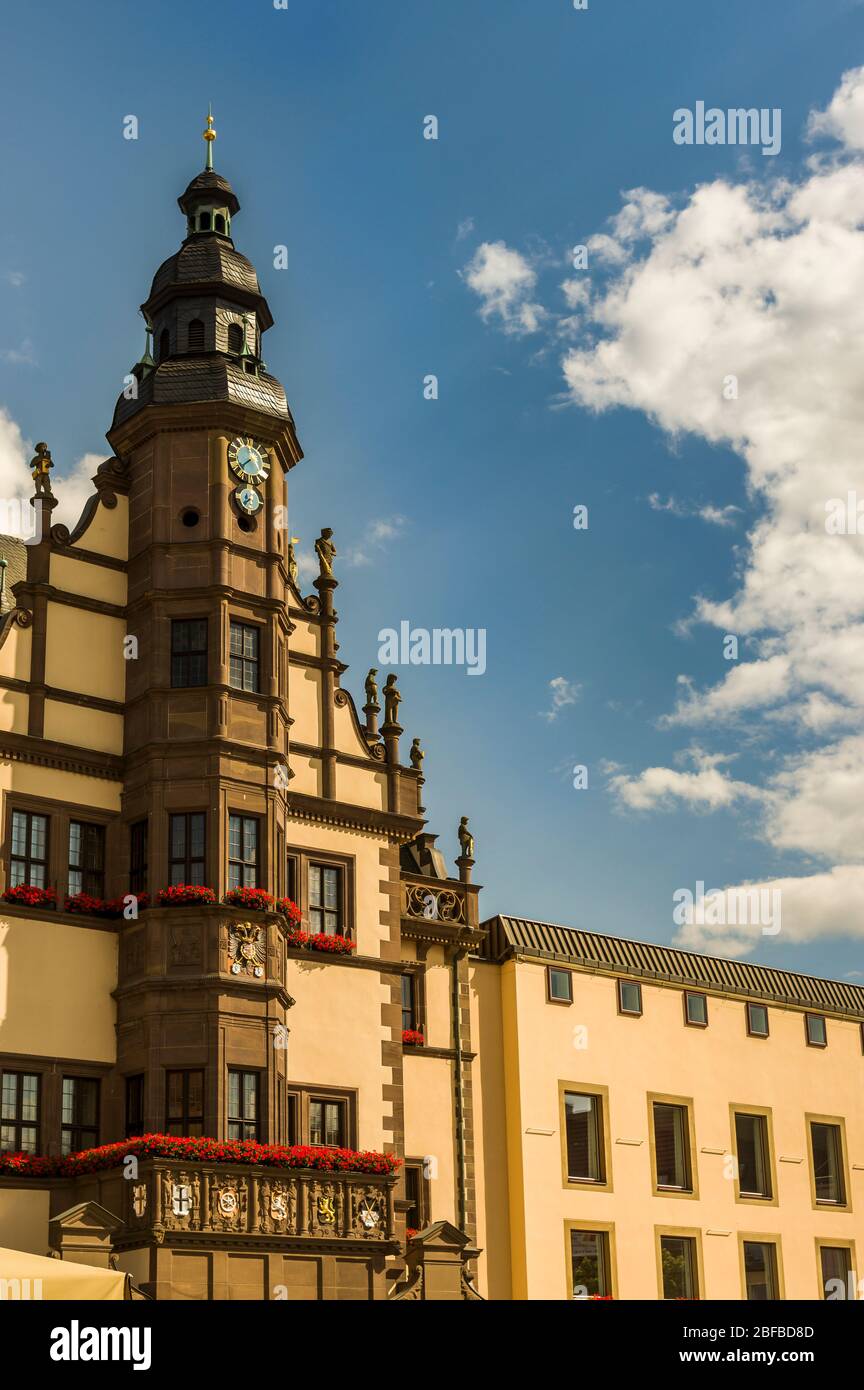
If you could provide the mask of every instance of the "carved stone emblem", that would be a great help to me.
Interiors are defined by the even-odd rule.
[[[237,1213],[239,1209],[239,1201],[237,1191],[231,1187],[220,1191],[218,1197],[218,1205],[220,1213],[226,1217],[233,1218]]]
[[[368,1230],[374,1230],[378,1228],[381,1218],[381,1213],[378,1203],[369,1197],[365,1197],[361,1202],[359,1208],[358,1213],[361,1224]]]
[[[231,925],[228,948],[231,973],[235,975],[244,974],[251,975],[259,979],[263,977],[266,958],[266,942],[263,927],[250,923]]]
[[[192,1191],[190,1185],[175,1182],[172,1187],[172,1210],[175,1216],[182,1218],[188,1217],[192,1209]]]
[[[132,1196],[132,1204],[134,1213],[138,1219],[143,1218],[147,1208],[147,1188],[146,1184],[137,1184],[133,1187]]]
[[[333,1197],[321,1196],[318,1199],[318,1220],[321,1225],[335,1225],[336,1219],[335,1206]]]

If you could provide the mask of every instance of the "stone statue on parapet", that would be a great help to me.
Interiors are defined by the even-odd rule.
[[[473,834],[468,829],[468,816],[462,816],[460,822],[458,829],[458,836],[462,857],[468,859],[475,859],[475,847]]]
[[[371,707],[378,707],[379,693],[376,679],[378,672],[377,668],[370,668],[365,681],[365,692],[367,705]]]
[[[331,539],[333,534],[332,528],[322,528],[321,536],[315,541],[315,550],[319,560],[320,572],[320,577],[333,578],[333,560],[337,553],[336,548]]]
[[[299,538],[293,536],[289,539],[287,558],[287,562],[289,577],[295,588],[297,587],[299,570],[297,558],[296,559],[295,547],[299,542]]]
[[[396,687],[397,677],[394,673],[387,677],[384,688],[385,718],[385,725],[398,724],[398,707],[402,699],[401,694]]]
[[[419,738],[415,738],[412,743],[409,755],[412,768],[418,771],[422,771],[422,763],[425,756],[425,752],[421,747]]]
[[[38,442],[36,446],[36,453],[31,462],[31,469],[35,487],[35,497],[53,497],[50,478],[50,471],[54,466],[49,448],[45,442]]]

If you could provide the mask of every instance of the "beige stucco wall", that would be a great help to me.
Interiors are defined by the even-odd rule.
[[[29,710],[29,696],[23,692],[0,689],[0,731],[21,733],[26,732],[28,726]]]
[[[290,666],[289,675],[288,702],[291,716],[294,721],[291,731],[291,738],[294,742],[316,748],[321,746],[321,673],[313,668]]]
[[[81,1061],[112,1062],[115,1058],[115,1007],[111,994],[117,983],[118,938],[114,932],[70,926],[57,920],[40,921],[0,915],[0,1052],[69,1058]]]
[[[47,614],[46,683],[57,688],[121,702],[125,696],[125,661],[123,655],[123,640],[126,633],[126,623],[122,619],[49,601]]]
[[[106,811],[119,813],[122,783],[22,762],[12,762],[0,768],[0,788],[8,793],[18,793],[50,801],[63,802],[77,806],[98,808]]]
[[[520,1298],[520,1268],[524,1265],[529,1299],[566,1298],[565,1220],[615,1223],[619,1298],[658,1299],[655,1225],[700,1229],[706,1298],[742,1299],[737,1236],[742,1232],[779,1237],[787,1298],[813,1299],[819,1292],[815,1239],[855,1240],[864,1250],[864,1064],[859,1027],[855,1022],[828,1020],[828,1049],[806,1047],[802,1012],[770,1007],[770,1037],[766,1040],[747,1037],[743,1000],[709,997],[709,1028],[702,1030],[684,1026],[681,990],[643,984],[643,1017],[619,1017],[613,978],[574,973],[574,1003],[568,1007],[547,1003],[543,965],[508,963],[502,973],[512,1252],[515,1296]],[[558,1083],[608,1086],[612,1192],[563,1183]],[[650,1092],[693,1100],[699,1197],[653,1196],[647,1097]],[[737,1202],[725,1157],[732,1147],[730,1104],[771,1108],[778,1204]],[[845,1117],[853,1212],[812,1209],[806,1113]]]
[[[47,699],[45,703],[44,720],[44,738],[82,748],[88,748],[122,756],[124,723],[122,715],[110,713],[102,710],[96,711],[83,706]]]
[[[380,943],[389,937],[389,927],[380,923],[380,913],[390,907],[390,896],[381,891],[381,884],[386,876],[380,861],[380,853],[387,843],[386,838],[365,832],[326,826],[303,820],[289,820],[286,831],[287,849],[319,850],[351,857],[354,863],[355,916],[357,951],[359,955],[380,956]]]
[[[0,648],[0,676],[22,680],[29,679],[32,648],[32,627],[22,628],[14,621],[9,627],[5,640]]]
[[[59,590],[92,598],[105,602],[120,605],[125,604],[127,599],[127,579],[124,572],[101,565],[63,555],[52,554],[50,561],[50,583]]]
[[[0,1190],[0,1248],[15,1250],[42,1256],[48,1254],[50,1192],[46,1190],[34,1190],[29,1186],[18,1188],[4,1186]],[[0,1265],[0,1280],[3,1276],[2,1264]]]
[[[128,498],[121,494],[116,494],[116,506],[109,508],[100,502],[89,525],[76,543],[80,548],[120,559],[126,559],[128,554]]]
[[[473,1102],[477,1213],[477,1243],[483,1252],[478,1262],[478,1288],[489,1299],[511,1299],[512,1293],[508,1196],[504,1060],[502,1050],[502,1024],[501,973],[498,967],[484,962],[471,962],[469,977],[472,1049],[477,1055],[471,1066]]]
[[[406,1055],[403,1064],[405,1123],[405,1152],[410,1158],[429,1158],[427,1169],[429,1180],[430,1216],[432,1221],[444,1219],[456,1224],[456,1201],[453,1102],[453,1062],[447,1059]]]

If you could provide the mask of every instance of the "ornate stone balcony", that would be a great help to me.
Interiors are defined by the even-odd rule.
[[[442,879],[403,871],[401,878],[401,915],[403,936],[446,944],[478,945],[486,936],[478,927],[478,886],[453,879]]]

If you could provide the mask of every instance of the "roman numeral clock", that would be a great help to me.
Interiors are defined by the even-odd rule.
[[[251,437],[238,437],[230,442],[227,454],[229,468],[240,484],[235,490],[234,499],[241,512],[248,516],[255,516],[263,505],[262,488],[269,475],[271,465],[268,447]]]

